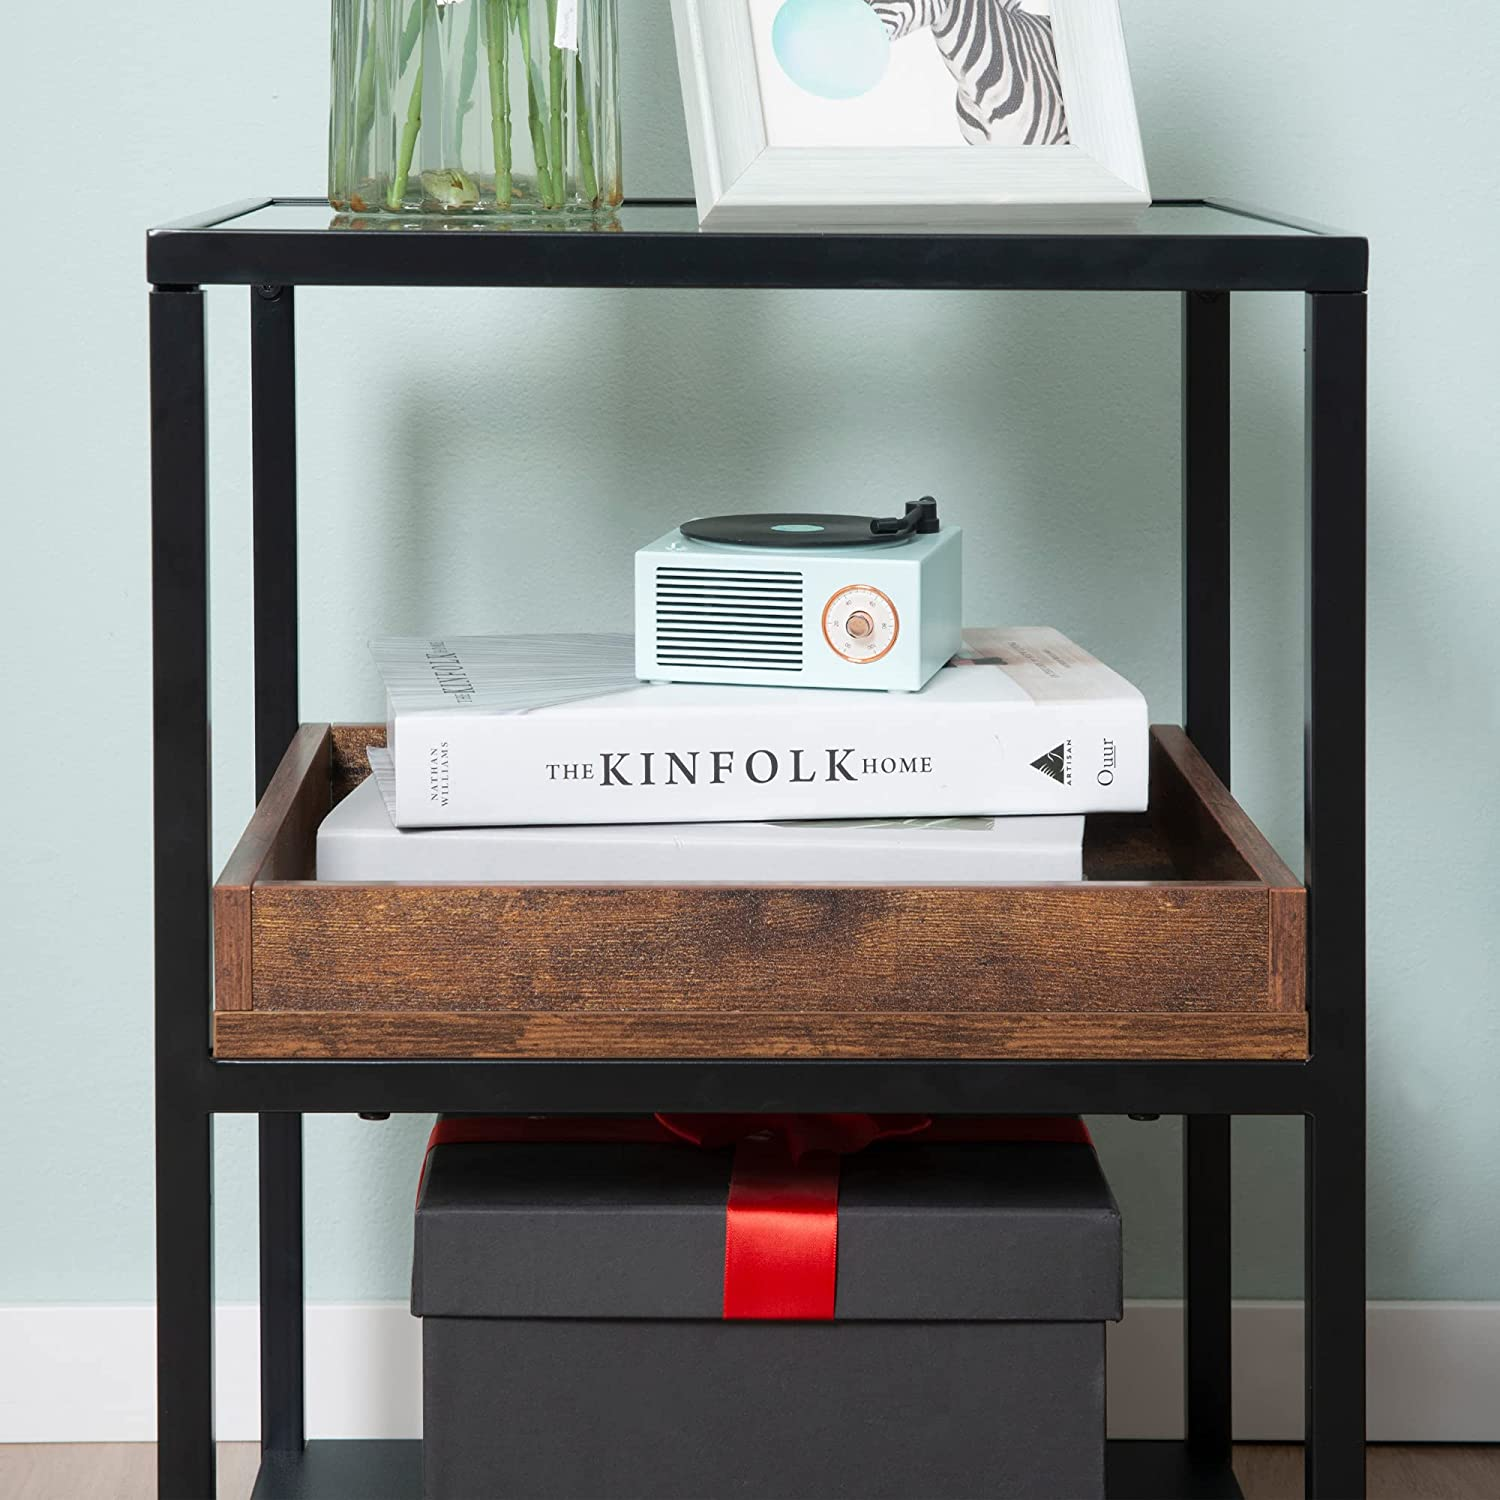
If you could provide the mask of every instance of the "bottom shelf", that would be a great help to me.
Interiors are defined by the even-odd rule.
[[[1243,1500],[1242,1492],[1229,1463],[1201,1463],[1190,1459],[1185,1441],[1111,1441],[1107,1446],[1107,1492],[1110,1500],[1237,1500]]]
[[[299,1454],[271,1454],[264,1458],[251,1500],[420,1500],[422,1489],[421,1443],[417,1441],[316,1441]],[[1113,1441],[1108,1444],[1108,1500],[1242,1500],[1242,1493],[1229,1465],[1197,1465],[1189,1459],[1185,1443],[1164,1441]]]
[[[418,1440],[322,1440],[309,1443],[301,1453],[278,1452],[264,1455],[251,1500],[422,1500],[422,1443]]]

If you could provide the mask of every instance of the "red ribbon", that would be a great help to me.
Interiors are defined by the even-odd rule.
[[[706,1149],[736,1147],[726,1209],[723,1316],[727,1319],[832,1320],[836,1304],[839,1159],[883,1140],[919,1138],[925,1143],[1032,1142],[1091,1145],[1088,1129],[1077,1118],[1019,1117],[945,1118],[857,1115],[657,1115],[651,1118],[440,1117],[429,1138],[427,1154],[440,1145],[472,1143],[688,1144]]]

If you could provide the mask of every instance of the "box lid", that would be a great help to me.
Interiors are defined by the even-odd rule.
[[[443,1144],[432,1151],[416,1213],[412,1309],[418,1317],[716,1319],[722,1317],[726,1204],[734,1151],[656,1144],[506,1144]],[[851,1320],[1097,1321],[1122,1316],[1120,1216],[1093,1150],[1085,1145],[1041,1143],[932,1144],[885,1141],[841,1160],[836,1317]]]

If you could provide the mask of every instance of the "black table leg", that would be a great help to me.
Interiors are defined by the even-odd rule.
[[[301,1114],[260,1114],[259,1119],[260,1333],[261,1339],[261,1439],[263,1451],[299,1452],[305,1443],[305,1373],[303,1279],[303,1143]]]
[[[1308,887],[1308,995],[1317,1086],[1315,1112],[1306,1124],[1306,1360],[1307,1394],[1306,1492],[1309,1500],[1345,1500],[1365,1494],[1365,962],[1366,482],[1366,297],[1347,293],[1308,297],[1306,397],[1307,408],[1308,620],[1306,687],[1306,879]]]
[[[157,1286],[158,1492],[162,1500],[212,1500],[215,1488],[213,1372],[212,1133],[207,1079],[212,973],[210,906],[210,801],[207,538],[207,467],[204,298],[195,287],[157,287],[151,294],[152,519],[156,1135],[156,1280]]]
[[[1231,486],[1230,443],[1231,298],[1228,293],[1196,292],[1183,295],[1183,464],[1184,610],[1183,631],[1185,726],[1196,747],[1227,786],[1230,775],[1230,561]],[[1222,1115],[1195,1115],[1184,1118],[1183,1176],[1186,1430],[1193,1458],[1209,1462],[1227,1462],[1231,1450],[1230,1118]]]
[[[1230,779],[1231,549],[1231,296],[1227,293],[1192,292],[1183,294],[1183,667],[1186,728],[1197,749],[1226,786]]]
[[[1184,1241],[1186,1430],[1192,1458],[1208,1462],[1228,1461],[1232,1445],[1232,1338],[1230,1149],[1232,1120],[1226,1115],[1187,1116],[1184,1123]]]
[[[297,461],[294,289],[290,287],[255,287],[251,295],[255,726],[256,796],[262,796],[298,727],[299,620],[298,615]]]
[[[262,286],[251,289],[251,318],[256,790],[262,796],[298,726],[298,603],[294,289]],[[300,1114],[265,1114],[259,1116],[259,1166],[262,1448],[266,1451],[300,1451],[305,1441],[305,1357],[303,1237],[303,1126]]]

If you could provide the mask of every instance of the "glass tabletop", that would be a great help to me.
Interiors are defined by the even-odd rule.
[[[610,217],[596,220],[571,220],[408,217],[386,214],[339,214],[319,200],[283,199],[237,212],[201,226],[211,231],[264,232],[435,234],[575,234],[620,233],[636,236],[697,234],[698,218],[693,202],[672,200],[629,201]],[[1051,234],[1161,236],[1186,239],[1254,236],[1316,239],[1321,231],[1265,217],[1252,211],[1200,202],[1164,202],[1098,219],[1046,219],[1029,210],[1010,216],[1005,209],[994,210],[992,223],[968,223],[950,230],[920,226],[881,227],[807,224],[800,232],[822,234],[898,234],[927,235],[946,232],[965,235]],[[764,233],[785,234],[787,226],[768,223]],[[755,229],[737,227],[735,233],[755,233]]]
[[[159,227],[148,234],[147,275],[152,285],[686,287],[976,290],[1363,291],[1367,285],[1368,245],[1365,239],[1234,204],[1199,200],[1163,201],[1141,208],[1050,214],[1029,207],[938,210],[926,221],[869,223],[758,216],[702,231],[691,199],[636,199],[603,219],[452,218],[336,213],[320,198],[282,196],[248,200]]]

